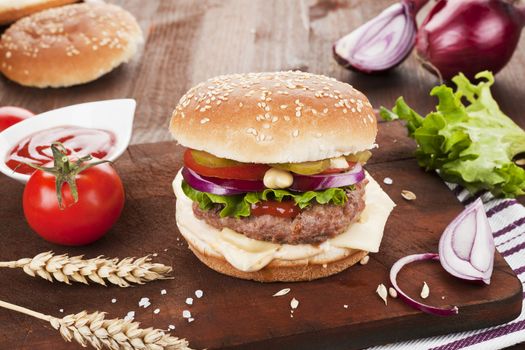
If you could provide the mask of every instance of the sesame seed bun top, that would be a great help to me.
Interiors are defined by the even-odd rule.
[[[208,152],[219,157],[250,163],[282,163],[312,161],[335,157],[373,148],[377,131],[377,124],[371,104],[363,94],[349,85],[325,76],[296,71],[283,72],[257,73],[227,75],[216,77],[199,84],[191,89],[181,98],[172,115],[170,129],[173,136],[183,146]]]
[[[0,40],[0,70],[6,77],[23,85],[37,87],[60,87],[81,84],[94,80],[110,71],[133,56],[143,39],[141,30],[133,15],[118,6],[102,3],[83,3],[64,6],[45,10],[19,20],[6,30]]]

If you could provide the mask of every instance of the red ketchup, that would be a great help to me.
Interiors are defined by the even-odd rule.
[[[293,218],[299,214],[300,210],[298,206],[293,201],[289,200],[280,202],[276,201],[265,201],[254,204],[251,205],[251,214],[255,216],[268,215],[289,218]]]
[[[53,160],[50,145],[54,142],[61,142],[67,150],[68,155],[81,157],[89,154],[95,158],[104,159],[112,150],[116,143],[116,136],[111,132],[106,130],[86,128],[74,126],[64,126],[41,131],[29,136],[20,141],[10,152],[6,162],[7,166],[16,172],[29,175],[33,173],[35,169],[23,163],[30,163],[38,165],[45,165]]]

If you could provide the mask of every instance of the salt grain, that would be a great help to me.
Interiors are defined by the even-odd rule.
[[[168,326],[169,331],[170,330],[175,330],[175,326],[171,324]]]
[[[387,177],[385,177],[383,181],[385,184],[389,185],[393,184],[393,180],[391,178]]]
[[[197,290],[195,291],[195,295],[197,298],[201,298],[203,295],[203,291],[201,290]]]
[[[111,300],[111,304],[112,302],[113,304],[117,302],[117,300],[118,299],[114,298]]]
[[[346,304],[345,304],[342,306],[346,309],[348,309],[348,305]]]
[[[153,313],[155,314],[159,314],[160,313],[160,309],[158,308],[154,310]]]
[[[191,312],[188,310],[183,310],[182,314],[183,318],[187,318],[185,319],[191,318]]]
[[[290,303],[291,308],[293,309],[297,309],[298,305],[299,305],[299,301],[297,299],[293,298]]]
[[[142,298],[141,298],[138,304],[140,308],[141,307],[146,308],[150,306],[151,304],[149,298],[144,297]]]
[[[59,312],[62,313],[64,312],[64,309],[59,309]]]
[[[160,292],[161,295],[166,295],[167,293],[166,289],[162,289]]]
[[[190,323],[194,321],[194,318],[190,318],[192,317],[188,318],[188,323]]]
[[[193,303],[193,298],[189,297],[187,298],[186,298],[185,302],[187,303],[185,304],[192,305]]]
[[[133,321],[135,316],[135,312],[133,311],[129,311],[125,317],[124,318],[125,321]]]

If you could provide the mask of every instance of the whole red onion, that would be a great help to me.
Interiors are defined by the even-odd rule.
[[[487,70],[497,73],[508,63],[518,43],[521,30],[525,22],[525,13],[523,5],[516,5],[517,1],[493,0],[438,0],[420,27],[416,39],[416,47],[418,56],[423,60],[423,66],[433,73],[439,75],[444,79],[449,79],[461,72],[471,79],[480,71]]]

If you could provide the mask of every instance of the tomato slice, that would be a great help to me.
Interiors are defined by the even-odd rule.
[[[264,201],[254,204],[252,204],[250,214],[254,216],[269,215],[288,218],[293,218],[299,214],[300,210],[293,200],[289,200],[280,202],[276,201]]]
[[[199,174],[205,176],[227,179],[252,180],[262,180],[266,172],[270,167],[264,164],[253,164],[241,163],[241,165],[222,167],[210,167],[197,163],[193,157],[190,149],[187,149],[184,154],[184,165]]]

